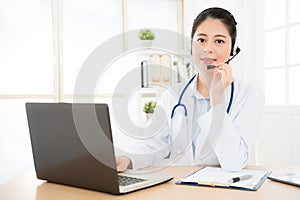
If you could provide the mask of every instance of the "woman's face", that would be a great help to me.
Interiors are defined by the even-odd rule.
[[[230,58],[231,46],[231,37],[224,23],[217,19],[208,18],[198,25],[198,26],[192,39],[193,43],[192,47],[193,57],[195,64],[199,67],[202,72],[208,73],[212,72],[217,68],[207,70],[207,65],[216,65],[219,63],[224,63]]]

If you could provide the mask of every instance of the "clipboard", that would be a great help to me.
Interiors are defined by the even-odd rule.
[[[226,171],[221,168],[217,167],[203,167],[175,183],[178,185],[202,186],[223,188],[236,189],[252,191],[256,191],[264,182],[267,178],[271,171],[265,170],[251,170],[245,169],[235,172],[230,172]],[[252,176],[251,178],[232,183],[228,181],[233,178],[241,176],[246,174],[251,174]]]

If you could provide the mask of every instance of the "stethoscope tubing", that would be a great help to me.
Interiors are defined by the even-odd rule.
[[[173,108],[171,114],[171,119],[173,119],[175,111],[178,107],[183,107],[184,109],[184,114],[186,118],[187,116],[187,111],[186,106],[182,103],[181,103],[183,96],[187,89],[189,85],[190,85],[197,75],[196,73],[189,81],[185,86],[182,91],[179,97],[178,102]],[[234,82],[231,82],[231,91],[229,103],[226,111],[229,115],[229,113],[232,105],[234,93]]]

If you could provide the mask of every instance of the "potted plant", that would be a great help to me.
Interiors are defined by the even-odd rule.
[[[156,39],[155,38],[155,34],[149,29],[143,29],[139,32],[139,36],[138,36],[139,38],[142,42],[142,46],[147,47],[151,46],[152,40]]]
[[[154,111],[155,108],[157,103],[153,101],[148,101],[150,102],[146,102],[144,105],[143,111],[147,114],[146,115],[147,120],[149,120]]]

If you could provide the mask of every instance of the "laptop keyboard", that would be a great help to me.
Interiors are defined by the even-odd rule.
[[[121,186],[126,186],[137,183],[144,181],[146,181],[146,179],[136,178],[127,176],[119,175],[118,174],[118,179],[120,187]]]

